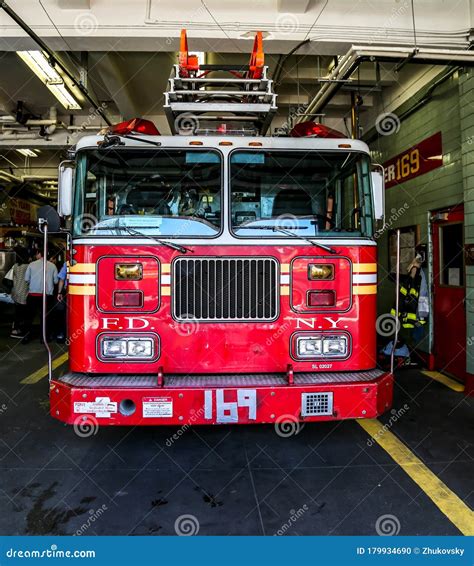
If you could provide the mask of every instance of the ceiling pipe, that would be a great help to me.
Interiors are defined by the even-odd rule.
[[[0,140],[11,141],[34,140],[41,140],[45,138],[41,136],[37,133],[33,133],[35,132],[21,134],[17,133],[15,134],[11,134],[3,132],[0,136]]]
[[[57,120],[45,119],[29,119],[25,122],[25,126],[48,126],[55,125],[57,124]]]
[[[56,56],[55,54],[47,45],[16,13],[6,2],[0,2],[0,7],[18,24],[21,29],[27,33],[47,55],[51,63],[58,66],[62,71],[66,75],[109,126],[113,124],[106,115],[102,107],[96,102],[87,89],[68,69]]]
[[[347,79],[352,75],[362,62],[367,61],[394,62],[409,58],[411,63],[438,65],[474,66],[474,52],[466,50],[435,49],[419,48],[415,54],[413,48],[408,48],[377,46],[353,46],[350,50],[344,55],[328,77],[328,82],[324,83],[309,105],[305,112],[305,116],[309,114],[318,114],[339,90]],[[297,123],[306,120],[304,116],[297,117]]]
[[[51,106],[53,107],[50,107],[50,119],[52,122],[50,125],[46,126],[44,130],[46,135],[52,135],[55,131],[57,127],[57,109],[55,106]]]

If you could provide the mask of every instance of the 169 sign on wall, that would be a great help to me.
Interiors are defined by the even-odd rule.
[[[383,164],[385,171],[385,187],[389,188],[426,173],[443,165],[442,140],[441,132],[438,132],[422,141],[396,156],[390,159]]]

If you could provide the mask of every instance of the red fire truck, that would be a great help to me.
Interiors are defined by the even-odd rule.
[[[249,66],[219,67],[201,64],[188,52],[184,34],[180,56],[165,96],[165,109],[174,135],[162,136],[150,121],[135,119],[110,128],[106,133],[81,139],[76,148],[74,161],[61,164],[59,214],[70,219],[71,241],[68,295],[69,352],[70,372],[50,381],[51,416],[70,424],[91,420],[103,425],[166,425],[311,421],[375,417],[391,407],[393,376],[376,368],[376,318],[377,264],[375,222],[382,217],[383,176],[372,172],[368,146],[317,123],[298,124],[290,136],[264,136],[276,109],[276,98],[264,64],[259,34]],[[213,71],[231,71],[231,79]]]

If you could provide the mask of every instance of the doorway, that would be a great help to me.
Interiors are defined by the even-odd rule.
[[[444,211],[437,211],[432,214],[433,270],[433,292],[434,360],[436,369],[449,374],[463,381],[466,379],[466,321],[465,302],[466,290],[464,256],[464,209],[461,205]]]

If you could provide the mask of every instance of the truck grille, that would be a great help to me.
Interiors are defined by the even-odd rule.
[[[277,319],[279,305],[278,262],[273,258],[233,258],[178,258],[173,265],[173,284],[172,301],[174,318],[179,321],[268,321]]]

